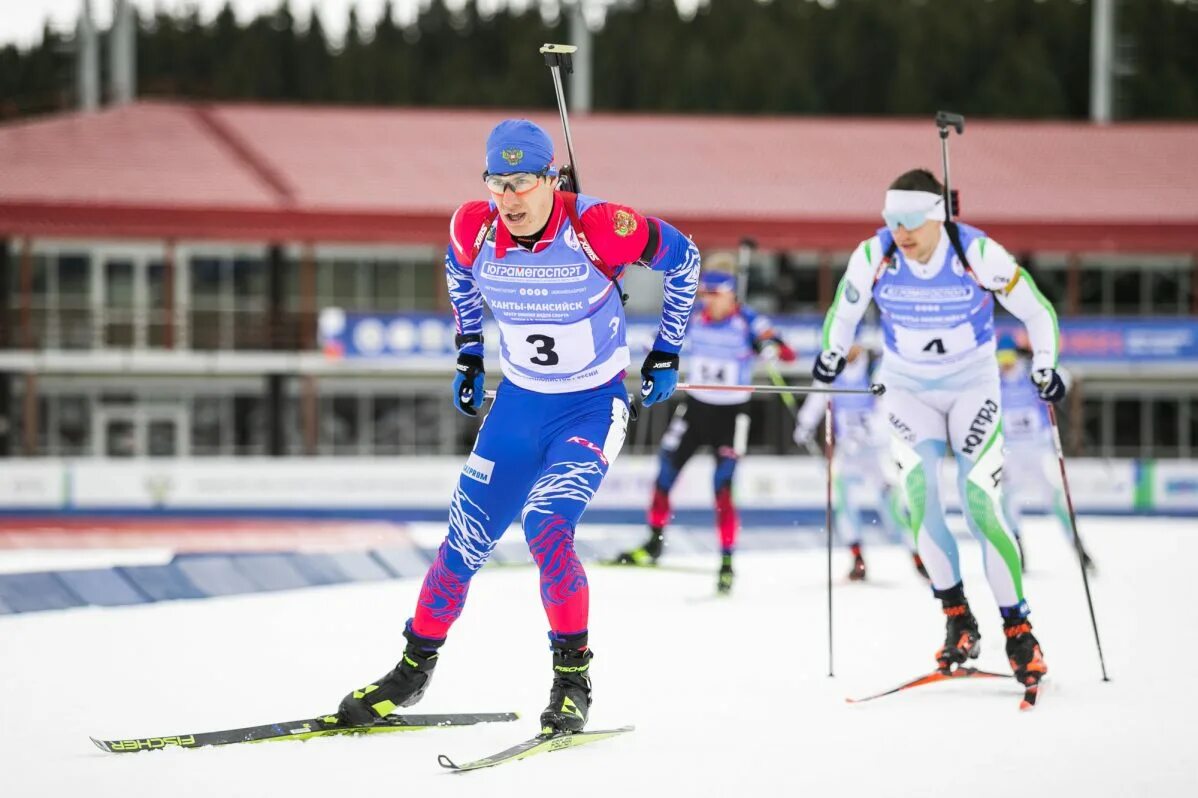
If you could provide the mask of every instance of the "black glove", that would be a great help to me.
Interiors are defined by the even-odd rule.
[[[1062,378],[1056,370],[1051,368],[1034,371],[1030,378],[1039,390],[1039,396],[1043,401],[1056,403],[1062,400],[1066,394],[1066,387]]]
[[[482,358],[476,355],[460,354],[457,360],[456,373],[453,386],[454,395],[453,399],[455,407],[463,414],[474,417],[483,403],[484,397],[485,369]]]
[[[846,366],[846,358],[830,350],[821,353],[814,362],[812,370],[813,378],[817,381],[829,384],[833,382]]]
[[[672,395],[678,383],[679,355],[652,350],[646,358],[642,367],[642,384],[641,388],[642,404],[647,407],[666,400]]]

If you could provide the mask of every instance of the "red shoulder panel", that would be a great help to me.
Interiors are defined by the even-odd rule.
[[[629,207],[609,202],[598,202],[580,215],[580,220],[588,240],[598,256],[611,267],[621,266],[637,261],[642,255],[649,238],[649,223],[645,217]]]
[[[454,255],[460,265],[469,268],[472,264],[472,254],[475,249],[475,243],[480,230],[491,214],[490,204],[485,201],[471,201],[463,204],[454,212],[450,222],[450,240]]]

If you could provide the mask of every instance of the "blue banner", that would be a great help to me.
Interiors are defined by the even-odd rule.
[[[407,359],[442,358],[455,354],[453,320],[449,314],[417,313],[374,314],[346,312],[330,308],[320,314],[320,345],[327,356],[334,359]],[[1062,361],[1078,363],[1109,362],[1144,362],[1181,364],[1198,362],[1198,323],[1187,317],[1130,319],[1067,319],[1061,321]],[[823,317],[807,315],[772,317],[782,337],[804,358],[817,353]],[[634,355],[647,353],[657,332],[657,318],[644,316],[628,318],[628,341]],[[1020,344],[1027,344],[1024,328],[1008,318],[997,322],[998,333],[1010,333]],[[880,347],[880,334],[874,325],[863,325],[859,340],[871,349]],[[489,319],[484,326],[487,352],[496,352],[499,332]]]
[[[1113,361],[1171,363],[1193,362],[1198,359],[1198,323],[1187,317],[1129,319],[1125,318],[1066,319],[1061,321],[1062,359],[1075,362]],[[1026,334],[1020,326],[1008,323],[998,324],[999,330],[1011,333],[1018,341],[1026,342]]]

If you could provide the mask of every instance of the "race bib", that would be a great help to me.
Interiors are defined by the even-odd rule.
[[[688,359],[688,369],[691,376],[691,381],[698,384],[729,386],[740,384],[739,377],[739,363],[729,360],[698,357],[693,357]]]
[[[1011,409],[1004,409],[1003,420],[1004,429],[1010,437],[1030,437],[1039,431],[1039,418],[1035,411]]]
[[[577,373],[592,363],[596,355],[591,323],[588,318],[571,324],[512,324],[498,321],[508,362],[524,371],[549,375]]]
[[[977,347],[976,335],[972,325],[967,323],[950,328],[913,329],[895,325],[894,334],[897,353],[905,359],[915,362],[936,362],[941,359],[950,360],[958,355],[969,352]]]

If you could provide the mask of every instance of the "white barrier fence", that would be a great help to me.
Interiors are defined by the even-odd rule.
[[[239,512],[326,512],[440,510],[447,506],[465,457],[414,457],[410,458],[244,458],[171,460],[6,460],[0,467],[0,511],[78,512],[97,511]],[[1198,513],[1198,461],[1149,461],[1078,459],[1069,462],[1070,482],[1078,511],[1100,513]],[[819,510],[824,505],[824,465],[816,457],[747,457],[737,470],[737,505],[746,510]],[[644,510],[657,469],[655,458],[627,456],[618,459],[592,506],[607,509]],[[672,495],[676,509],[709,509],[712,502],[712,458],[700,455],[686,468]],[[955,465],[944,461],[942,493],[950,507],[956,504]],[[878,490],[865,488],[860,500],[868,507]]]

